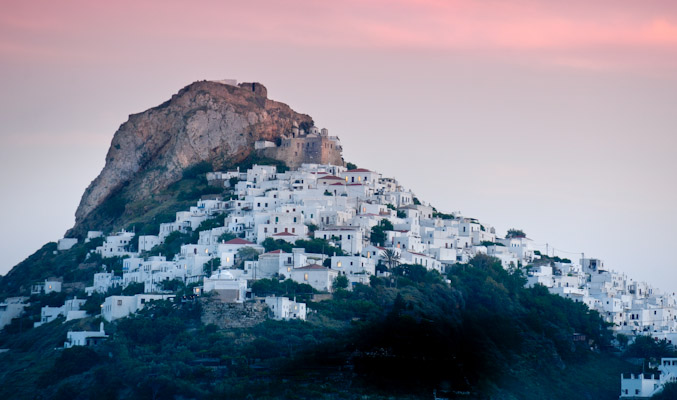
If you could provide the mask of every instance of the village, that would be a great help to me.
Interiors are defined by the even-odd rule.
[[[122,274],[103,271],[95,274],[86,294],[104,294],[117,287],[143,284],[143,294],[107,296],[101,305],[101,317],[108,322],[129,316],[154,300],[178,300],[166,284],[175,280],[191,288],[193,296],[214,295],[220,302],[238,304],[249,302],[266,303],[270,318],[281,320],[296,319],[305,320],[311,310],[295,298],[275,296],[256,297],[252,292],[251,285],[260,279],[290,280],[312,287],[317,296],[328,295],[338,289],[350,290],[356,285],[369,285],[371,277],[389,275],[389,269],[400,264],[416,264],[443,274],[456,264],[465,263],[478,254],[493,256],[508,270],[524,269],[528,286],[543,285],[551,293],[582,303],[600,313],[616,333],[632,338],[640,334],[672,344],[677,338],[677,295],[663,293],[647,284],[629,278],[608,268],[602,260],[580,256],[580,260],[571,260],[543,252],[520,230],[510,230],[505,238],[497,237],[494,227],[457,212],[446,214],[420,202],[411,191],[402,187],[396,180],[363,168],[348,169],[338,165],[305,163],[295,170],[280,172],[273,165],[254,165],[252,169],[207,173],[208,182],[233,191],[230,199],[202,199],[188,210],[177,212],[175,221],[161,224],[158,234],[137,236],[134,232],[122,231],[109,234],[99,231],[89,231],[86,241],[103,238],[103,244],[92,251],[104,258],[121,257]],[[674,379],[674,371],[657,377],[634,376],[622,377],[622,397],[650,396],[668,379]],[[87,300],[75,298],[66,301],[61,307],[43,307],[38,326],[62,317],[67,321],[87,317],[81,308]],[[198,242],[182,244],[179,253],[170,258],[162,254],[147,256],[170,236],[199,231]],[[69,332],[64,347],[92,345],[108,337],[102,322],[99,331]],[[8,298],[0,306],[0,326],[6,325],[22,312],[26,298]],[[319,240],[335,249],[334,253],[314,252],[296,245],[297,241]],[[32,294],[60,292],[62,281],[47,280],[33,285]],[[58,251],[67,251],[79,241],[65,237],[58,242]],[[277,244],[277,250],[265,251],[271,243]],[[207,221],[211,227],[203,230]]]

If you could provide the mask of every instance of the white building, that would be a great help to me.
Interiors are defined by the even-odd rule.
[[[95,345],[108,338],[108,335],[105,334],[104,327],[104,323],[100,322],[100,331],[69,331],[67,334],[67,339],[64,344],[64,348],[67,349],[76,346],[91,346]]]
[[[106,298],[102,306],[101,314],[105,320],[109,322],[117,319],[126,317],[140,310],[148,303],[153,301],[173,299],[174,295],[148,294],[138,294],[133,296],[110,296]]]
[[[663,389],[663,385],[669,382],[677,382],[677,358],[663,358],[658,368],[660,375],[650,374],[621,374],[621,391],[620,400],[627,399],[650,398],[654,395],[660,393]]]
[[[25,307],[29,305],[24,303],[27,299],[26,297],[12,297],[4,300],[0,305],[0,329],[1,329],[10,324],[13,319],[19,317],[23,312]]]
[[[272,318],[278,320],[284,320],[295,319],[306,320],[306,303],[298,303],[295,301],[285,297],[269,296],[265,298],[265,302],[271,310]]]
[[[315,289],[322,292],[331,292],[333,283],[338,275],[337,271],[316,264],[312,264],[307,266],[291,269],[290,276],[293,281],[300,283],[304,283],[309,285]]]
[[[246,300],[247,284],[247,279],[235,278],[233,274],[228,270],[222,269],[213,273],[209,278],[205,278],[204,281],[203,289],[205,293],[214,292],[218,294],[222,302],[229,303],[242,303]]]
[[[71,249],[78,242],[77,238],[63,238],[58,240],[57,245],[57,250],[62,251]]]

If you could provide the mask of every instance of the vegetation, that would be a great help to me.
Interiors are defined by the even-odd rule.
[[[292,298],[295,297],[301,301],[307,301],[311,299],[312,294],[318,292],[310,286],[311,285],[298,283],[289,279],[282,281],[275,279],[262,279],[255,281],[252,285],[252,290],[255,295],[261,297],[274,295],[275,296],[284,296]]]
[[[332,287],[336,290],[348,289],[349,283],[348,278],[344,275],[339,275],[334,279]]]
[[[435,211],[433,213],[433,217],[436,218],[438,218],[446,220],[451,220],[455,219],[455,216],[452,214],[447,214]]]
[[[234,168],[239,167],[241,171],[245,171],[249,169],[254,165],[272,165],[276,167],[278,173],[283,173],[289,170],[289,167],[282,161],[270,158],[260,156],[256,152],[252,151],[244,160],[237,162],[229,161],[224,164],[221,169],[224,170],[229,170]]]
[[[323,254],[330,256],[336,255],[341,256],[346,255],[340,248],[335,246],[326,240],[324,239],[316,238],[308,240],[297,240],[293,245],[286,241],[279,239],[275,240],[269,237],[267,238],[261,243],[266,252],[281,250],[288,253],[291,253],[293,248],[304,248],[309,253]]]
[[[353,170],[358,168],[356,164],[349,162],[346,163],[346,168],[349,170]]]
[[[544,287],[524,288],[521,271],[506,272],[497,260],[480,254],[465,265],[457,265],[445,276],[418,265],[398,265],[392,269],[392,284],[372,276],[372,286],[356,285],[351,291],[337,290],[329,301],[311,302],[312,288],[289,280],[263,279],[251,285],[255,295],[274,294],[302,298],[311,310],[307,321],[268,321],[250,328],[222,329],[200,323],[200,302],[173,303],[163,301],[150,303],[137,315],[105,326],[111,338],[96,348],[64,352],[54,350],[75,321],[63,324],[57,321],[21,334],[0,332],[0,346],[11,350],[0,359],[0,396],[4,398],[29,399],[39,394],[43,398],[190,398],[199,399],[222,398],[430,398],[432,393],[467,393],[466,398],[537,399],[567,399],[574,398],[617,399],[619,373],[629,371],[629,364],[605,350],[612,337],[597,313],[578,303],[550,294]],[[573,332],[585,335],[586,341],[574,341]]]
[[[86,243],[80,242],[67,251],[58,251],[56,243],[52,242],[48,243],[16,266],[0,280],[0,298],[14,295],[29,295],[32,283],[41,282],[50,277],[63,277],[65,282],[74,281],[92,281],[94,273],[100,272],[100,266],[97,262],[97,257],[91,257],[89,252],[102,244],[104,239],[99,238]]]
[[[526,238],[526,234],[521,230],[517,229],[510,229],[507,231],[506,238]]]
[[[391,222],[386,219],[382,219],[379,224],[371,228],[371,232],[370,239],[371,243],[378,246],[384,246],[386,239],[386,231],[393,230],[394,228]]]

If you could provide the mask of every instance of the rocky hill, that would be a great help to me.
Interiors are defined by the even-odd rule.
[[[76,212],[76,223],[66,236],[83,236],[96,222],[101,223],[101,219],[91,215],[107,201],[111,202],[124,190],[124,202],[128,203],[144,199],[163,190],[181,178],[184,170],[193,165],[206,162],[216,169],[234,165],[253,153],[255,141],[279,142],[297,135],[300,127],[313,127],[313,121],[310,116],[298,113],[285,104],[268,99],[266,87],[258,83],[242,83],[237,86],[215,81],[199,81],[191,84],[182,89],[167,102],[138,114],[131,115],[128,121],[122,124],[113,137],[103,170],[85,191]],[[297,164],[303,160],[304,154],[280,153],[281,161],[291,164]],[[275,157],[276,153],[268,151],[266,155]],[[341,162],[339,149],[339,156],[334,158]]]

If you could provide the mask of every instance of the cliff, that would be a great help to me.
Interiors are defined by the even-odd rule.
[[[242,83],[237,86],[214,81],[200,81],[183,88],[167,102],[138,114],[131,115],[127,122],[123,123],[115,134],[106,157],[105,167],[84,193],[77,209],[75,226],[68,232],[67,236],[82,236],[90,226],[86,221],[95,210],[124,189],[124,201],[128,203],[149,197],[181,179],[183,171],[189,166],[206,161],[215,169],[234,164],[246,158],[254,149],[254,142],[263,140],[278,143],[295,136],[299,126],[314,126],[311,116],[298,113],[285,104],[268,99],[266,87],[258,83]],[[273,152],[269,155],[295,167],[305,159],[303,148],[295,153],[288,152]],[[332,157],[324,157],[336,163],[342,162],[339,147]]]

